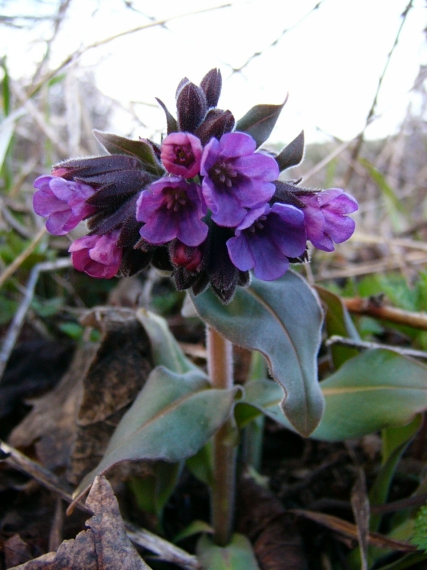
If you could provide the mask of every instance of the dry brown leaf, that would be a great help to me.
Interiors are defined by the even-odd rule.
[[[251,540],[257,559],[262,570],[304,570],[308,568],[301,537],[295,524],[295,516],[285,510],[280,500],[275,497],[271,492],[258,485],[251,478],[242,478],[239,486],[238,509],[238,520],[237,525],[238,531],[248,536]]]
[[[369,532],[370,510],[370,506],[366,488],[366,484],[364,472],[361,468],[358,473],[358,477],[351,493],[351,503],[354,517],[357,524],[357,528],[360,554],[361,558],[361,570],[368,570],[368,542]]]
[[[358,532],[357,528],[354,524],[334,516],[318,512],[298,509],[292,509],[292,512],[297,515],[308,519],[318,523],[332,530],[342,537],[348,542],[348,539],[356,545],[358,540]],[[405,542],[392,539],[378,533],[372,532],[368,535],[368,544],[379,548],[390,549],[403,552],[409,552],[418,550],[415,546]]]
[[[67,479],[75,486],[85,474],[97,465],[116,426],[143,386],[152,368],[150,342],[144,330],[132,311],[107,310],[103,309],[101,321],[92,318],[91,324],[96,323],[102,328],[102,336],[98,345],[78,348],[69,370],[55,390],[34,402],[34,408],[21,424],[13,431],[9,439],[12,446],[20,448],[34,444],[37,456],[42,465],[54,471],[59,469],[66,472]],[[126,467],[121,466],[115,471],[122,474]]]
[[[97,477],[87,498],[86,505],[95,513],[86,523],[88,530],[80,532],[75,539],[65,541],[61,544],[56,553],[49,553],[39,558],[14,567],[13,570],[57,570],[68,568],[75,570],[110,570],[114,569],[139,570],[150,570],[134,548],[127,536],[123,521],[120,514],[118,504],[110,485],[104,477]]]
[[[6,568],[8,568],[24,563],[30,559],[31,559],[31,549],[29,545],[18,535],[20,534],[15,534],[4,542],[3,551],[4,549],[5,562]]]

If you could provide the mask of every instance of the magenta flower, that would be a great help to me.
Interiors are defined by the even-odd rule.
[[[73,229],[84,219],[91,215],[95,212],[95,208],[84,201],[90,197],[95,193],[95,189],[90,186],[80,182],[64,180],[65,179],[55,176],[46,175],[35,179],[34,186],[37,190],[33,197],[33,208],[37,214],[43,217],[47,217],[46,227],[49,232],[54,235],[64,235]]]
[[[68,250],[72,255],[72,262],[75,268],[79,271],[85,272],[92,277],[98,278],[109,279],[116,275],[120,268],[122,260],[122,248],[116,246],[116,241],[119,235],[119,230],[113,232],[102,236],[96,235],[91,235],[80,238],[74,241]]]
[[[341,243],[350,238],[353,233],[355,228],[355,224],[354,220],[346,215],[357,211],[358,205],[354,198],[342,190],[337,188],[333,188],[328,190],[308,195],[299,195],[298,198],[305,203],[306,207],[302,210],[304,214],[304,219],[308,238],[316,248],[329,252],[334,251],[334,243]]]
[[[291,205],[276,203],[271,207],[267,205],[248,212],[241,224],[236,229],[235,236],[227,241],[227,246],[231,261],[241,271],[253,269],[255,276],[263,280],[270,281],[282,277],[289,267],[289,258],[296,258],[304,253],[306,246],[306,235],[304,225],[304,216],[301,210]]]
[[[186,245],[191,246],[197,246],[205,240],[208,232],[208,226],[200,220],[206,213],[201,197],[200,186],[194,183],[187,183],[184,179],[174,176],[162,178],[154,183],[146,190],[142,192],[137,202],[136,219],[145,223],[140,232],[141,237],[151,244],[157,245],[164,244],[176,238]]]
[[[224,134],[219,141],[214,138],[206,145],[202,156],[201,173],[204,177],[202,189],[205,202],[212,212],[212,220],[220,226],[231,227],[239,225],[247,213],[246,208],[258,208],[270,200],[276,189],[272,182],[277,179],[279,172],[277,162],[271,157],[256,151],[256,142],[251,136],[238,132]]]
[[[177,132],[169,134],[163,141],[161,148],[161,159],[164,166],[169,173],[187,178],[191,178],[199,174],[202,151],[202,145],[200,140],[195,136],[189,133],[183,132]]]
[[[175,266],[180,267],[184,267],[188,272],[193,273],[199,270],[202,264],[203,252],[203,246],[190,247],[182,243],[178,240],[174,240],[171,244],[169,251],[171,263]]]

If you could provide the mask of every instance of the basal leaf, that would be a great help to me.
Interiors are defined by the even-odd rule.
[[[336,335],[355,340],[360,340],[359,335],[353,323],[349,314],[340,297],[322,287],[316,286],[315,288],[321,300],[326,307],[325,318],[326,329],[328,336]],[[334,366],[338,369],[345,361],[359,354],[359,351],[350,347],[336,345],[332,345],[330,349]]]
[[[225,547],[221,547],[216,545],[211,538],[205,535],[200,538],[197,545],[197,556],[205,570],[260,570],[250,542],[245,536],[238,534],[234,534],[229,545]]]
[[[415,360],[408,358],[389,350],[379,349],[367,351],[348,361],[334,374],[321,384],[323,393],[327,402],[324,418],[320,426],[313,434],[316,439],[339,440],[357,437],[391,426],[403,425],[411,421],[415,414],[427,408],[427,366]]]
[[[278,164],[280,172],[297,165],[302,161],[304,154],[304,131],[300,131],[302,132],[278,154],[275,159]]]
[[[255,106],[251,109],[237,122],[235,130],[238,131],[245,132],[254,138],[257,144],[257,147],[261,146],[269,137],[282,110],[288,98],[280,105],[271,105],[263,104]]]
[[[162,366],[176,373],[185,373],[191,371],[199,371],[198,367],[193,364],[184,354],[168,327],[166,320],[152,312],[143,309],[139,309],[136,314],[137,317],[143,326],[149,337],[151,345],[153,361],[155,366]]]
[[[282,409],[295,430],[305,436],[309,435],[319,424],[323,410],[323,400],[317,379],[317,354],[320,342],[320,333],[322,322],[322,313],[317,297],[304,279],[295,273],[288,271],[282,279],[267,283],[254,278],[249,288],[238,288],[232,302],[224,306],[210,289],[192,299],[197,311],[203,320],[236,345],[261,352],[266,357],[271,374],[284,390],[285,397],[282,403]]]
[[[144,387],[131,407],[122,418],[108,445],[103,458],[97,467],[85,477],[75,492],[76,500],[84,494],[97,475],[105,473],[113,465],[126,460],[162,460],[172,462],[180,461],[196,453],[211,437],[230,415],[238,387],[231,390],[221,390],[211,389],[206,376],[201,372],[192,371],[185,374],[176,374],[163,367],[157,367],[151,373]]]
[[[325,400],[325,411],[320,425],[310,436],[315,439],[335,441],[357,438],[389,427],[407,425],[418,413],[427,409],[427,365],[385,349],[377,349],[365,352],[345,362],[339,370],[320,384]],[[243,425],[258,415],[255,410],[245,409],[251,407],[261,411],[284,426],[294,430],[288,419],[281,414],[279,404],[281,395],[278,388],[269,380],[259,380],[245,385],[245,397],[236,406],[235,413],[238,424]]]
[[[147,170],[154,174],[162,175],[164,172],[154,153],[152,146],[143,140],[133,140],[110,133],[106,133],[95,129],[93,132],[98,141],[99,141],[110,154],[123,154],[133,156],[139,159],[145,166]]]

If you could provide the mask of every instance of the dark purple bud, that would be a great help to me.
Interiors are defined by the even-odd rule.
[[[121,264],[119,272],[121,276],[127,277],[131,276],[148,266],[151,260],[152,256],[152,252],[145,252],[141,250],[136,250],[132,248],[127,247],[123,249],[123,255]]]
[[[221,93],[222,84],[222,80],[221,73],[219,69],[211,69],[205,76],[202,80],[200,86],[203,90],[205,94],[208,107],[216,107]]]
[[[210,284],[216,294],[224,304],[228,304],[232,300],[238,283],[240,278],[240,272],[233,264],[229,256],[226,244],[227,240],[233,235],[233,230],[224,227],[220,227],[215,224],[211,224],[211,228],[209,234],[206,259],[206,270]],[[193,285],[193,292],[195,293]]]
[[[201,88],[190,82],[188,82],[183,87],[179,93],[177,99],[177,112],[179,129],[182,131],[193,133],[202,122],[207,112],[207,106],[205,94]]]
[[[201,141],[202,145],[206,145],[213,136],[219,140],[223,135],[232,131],[235,124],[235,119],[231,112],[227,110],[225,111],[218,109],[211,109],[207,114],[204,120],[195,132],[195,134]]]
[[[280,154],[275,157],[279,167],[279,170],[282,171],[297,165],[302,161],[304,154],[304,132],[302,131],[295,139],[280,152]]]
[[[177,99],[182,89],[186,84],[190,83],[190,80],[186,77],[184,77],[179,83],[177,87],[175,95],[176,99]]]
[[[299,189],[292,184],[277,180],[274,183],[276,190],[272,198],[272,202],[276,202],[293,205],[299,208],[305,208],[305,203],[299,199],[296,193]]]
[[[166,116],[167,126],[167,134],[170,134],[178,131],[178,125],[176,120],[173,116],[169,111],[166,106],[160,99],[156,98],[157,101],[164,111]]]
[[[156,247],[153,251],[152,266],[160,271],[173,272],[173,267],[170,261],[168,247]]]
[[[101,156],[83,159],[70,159],[57,164],[52,169],[52,175],[61,177],[67,180],[72,180],[76,178],[80,180],[89,180],[91,177],[111,172],[115,172],[129,170],[141,170],[142,166],[139,160],[133,157],[120,154],[114,155]]]
[[[82,178],[78,177],[78,180],[90,180],[91,184],[98,185],[98,190],[88,199],[87,203],[96,207],[103,208],[116,206],[129,197],[139,192],[154,179],[145,172],[141,170],[132,170],[130,171],[124,171],[108,173],[103,174],[89,178],[86,177]]]

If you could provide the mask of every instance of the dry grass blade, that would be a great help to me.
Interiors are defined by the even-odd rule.
[[[13,274],[21,265],[32,253],[35,249],[40,241],[47,231],[43,225],[32,241],[26,249],[8,266],[4,270],[0,275],[0,289],[6,281],[6,280],[10,278]]]
[[[290,511],[297,515],[311,520],[326,527],[335,532],[340,536],[344,538],[347,543],[349,539],[355,543],[358,541],[358,530],[356,525],[334,516],[306,510],[294,509]],[[369,544],[376,547],[386,549],[393,549],[402,552],[412,552],[418,549],[409,543],[392,539],[378,533],[370,532],[367,539]]]

